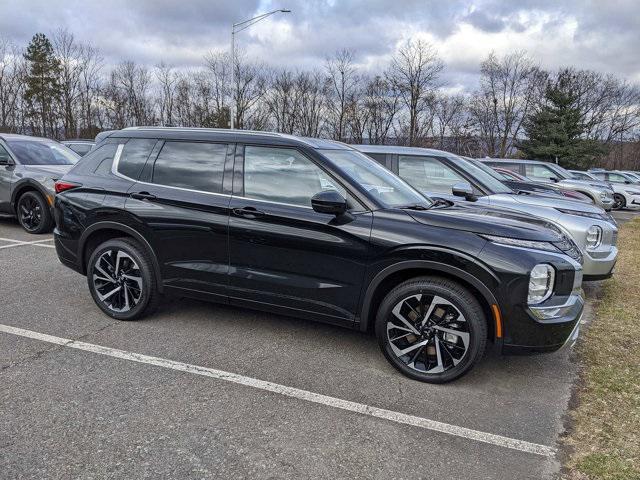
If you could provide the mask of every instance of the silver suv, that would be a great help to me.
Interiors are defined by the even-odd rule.
[[[81,157],[62,144],[49,139],[11,134],[0,134],[0,214],[15,215],[21,225],[27,232],[36,234],[50,231],[53,226],[52,206],[55,192],[54,187],[55,181],[63,176]]]
[[[569,171],[558,165],[548,162],[533,160],[505,159],[482,159],[481,161],[492,167],[498,167],[510,169],[527,177],[533,180],[548,183],[553,183],[559,187],[577,191],[590,197],[596,205],[601,207],[607,211],[612,210],[614,203],[613,192],[609,186],[605,183],[600,181],[586,181],[575,178]]]
[[[418,190],[430,196],[458,201],[462,198],[477,205],[490,206],[517,211],[545,219],[561,231],[571,236],[583,254],[584,281],[599,280],[610,277],[617,258],[617,228],[612,217],[601,208],[591,204],[558,198],[550,198],[527,193],[517,194],[493,176],[490,167],[476,160],[466,159],[444,151],[408,147],[356,145],[354,147],[387,167],[404,179]]]

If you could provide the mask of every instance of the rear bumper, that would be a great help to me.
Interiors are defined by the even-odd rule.
[[[70,249],[66,248],[63,241],[55,229],[54,231],[54,243],[57,254],[59,259],[62,264],[71,269],[81,274],[85,274],[84,273],[81,266],[77,260],[77,257],[72,253]]]

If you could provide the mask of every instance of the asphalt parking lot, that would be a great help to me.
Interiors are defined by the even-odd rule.
[[[442,386],[424,384],[403,377],[384,360],[373,336],[326,325],[186,299],[166,298],[155,316],[138,322],[117,322],[103,315],[90,298],[85,278],[60,265],[50,236],[29,236],[12,220],[0,220],[0,285],[2,289],[0,337],[0,478],[205,478],[219,476],[266,478],[379,478],[532,479],[549,478],[560,468],[555,450],[577,369],[569,351],[535,357],[503,357],[491,352],[478,367],[457,382]],[[587,294],[592,295],[599,286],[591,285]]]

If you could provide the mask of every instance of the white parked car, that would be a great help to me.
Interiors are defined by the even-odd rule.
[[[625,208],[635,210],[640,210],[640,185],[632,183],[633,176],[627,174],[630,178],[622,174],[625,172],[600,172],[596,173],[573,170],[569,170],[574,176],[582,180],[591,180],[608,181],[614,192],[614,202],[613,209],[617,210]]]

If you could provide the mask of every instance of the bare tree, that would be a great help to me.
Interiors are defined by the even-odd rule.
[[[361,79],[357,72],[357,69],[354,63],[354,53],[346,48],[335,53],[333,57],[327,58],[325,66],[328,76],[329,88],[327,92],[327,114],[330,134],[335,140],[343,141],[346,139],[347,129],[347,125],[349,121],[349,110],[353,111],[355,105],[358,101],[357,97],[361,88]],[[353,126],[353,118],[351,122]]]
[[[59,80],[60,96],[59,100],[65,139],[79,136],[78,125],[77,118],[79,114],[78,101],[82,93],[82,71],[85,65],[82,60],[83,54],[83,47],[75,41],[75,36],[66,29],[58,29],[53,36],[53,45],[56,56],[59,62]]]
[[[158,104],[158,120],[161,126],[174,126],[174,110],[176,89],[178,81],[178,76],[171,66],[162,62],[155,66],[155,76],[159,86],[157,102]]]
[[[399,108],[399,93],[388,80],[380,76],[376,76],[367,82],[364,92],[363,109],[366,113],[366,130],[369,142],[373,144],[386,144]]]
[[[486,155],[504,157],[510,152],[521,131],[523,121],[526,117],[536,106],[543,96],[543,89],[548,75],[537,67],[524,51],[520,51],[499,58],[492,52],[481,65],[481,81],[480,89],[474,96],[471,110],[478,128],[478,133],[482,138],[486,148]]]
[[[433,109],[435,117],[435,130],[437,134],[437,139],[436,144],[437,148],[463,154],[461,140],[465,135],[468,122],[467,111],[467,100],[465,96],[461,95],[449,95],[441,94],[436,98]]]
[[[22,77],[24,73],[25,63],[21,51],[7,39],[0,38],[0,131],[9,132],[19,132],[22,121],[21,116],[21,101],[23,90],[23,86]]]
[[[404,136],[409,145],[417,145],[419,140],[425,133],[424,129],[431,124],[428,120],[430,101],[434,92],[438,85],[439,75],[445,66],[438,56],[436,51],[432,45],[422,40],[410,40],[401,47],[393,58],[387,74],[388,80],[399,93],[402,104],[406,111],[404,116],[399,117],[399,133]]]

